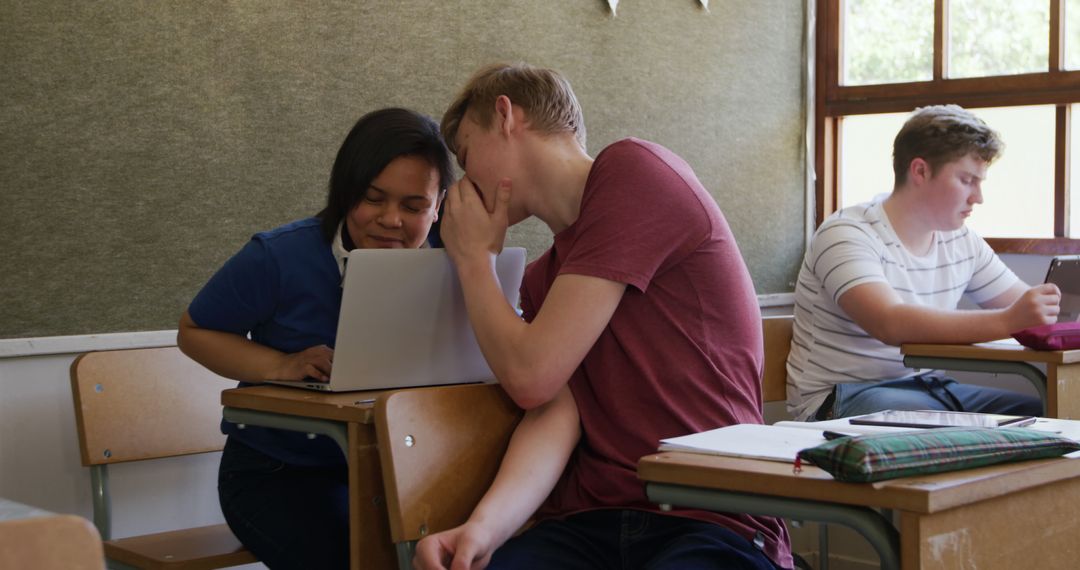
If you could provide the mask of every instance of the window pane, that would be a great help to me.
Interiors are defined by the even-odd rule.
[[[1080,123],[1077,122],[1080,118],[1080,104],[1072,104],[1071,109],[1072,120],[1069,165],[1070,179],[1069,184],[1070,190],[1069,233],[1068,238],[1080,238],[1080,145]]]
[[[932,80],[933,53],[934,0],[848,0],[844,2],[843,27],[843,84],[856,85]]]
[[[984,204],[976,208],[967,223],[984,237],[1053,238],[1054,200],[1054,170],[1055,106],[1032,106],[1000,108],[976,109],[975,113],[1000,134],[1006,145],[1004,153],[989,169],[987,179],[982,185]]]
[[[868,201],[878,194],[891,192],[894,182],[892,163],[892,148],[893,140],[910,113],[853,116],[844,117],[841,124],[840,195],[840,208]]]
[[[984,203],[976,208],[967,223],[983,237],[1049,238],[1053,235],[1054,106],[975,109],[975,113],[1001,134],[1006,144],[1006,152],[989,168],[987,179],[982,186]],[[891,192],[894,181],[892,169],[892,140],[910,114],[893,114],[844,117],[842,123],[840,169],[840,206],[844,207],[873,199],[875,195]]]
[[[1080,68],[1080,0],[1066,0],[1065,9],[1065,20],[1066,24],[1065,39],[1065,65],[1067,69],[1076,69]]]
[[[1004,75],[1049,71],[1049,1],[1042,0],[950,0],[949,5],[949,52],[950,56],[948,76],[952,78]]]

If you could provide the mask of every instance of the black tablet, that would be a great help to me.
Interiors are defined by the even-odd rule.
[[[1074,322],[1080,320],[1080,255],[1056,256],[1051,261],[1044,282],[1053,283],[1058,286],[1062,294],[1058,322]]]
[[[1020,427],[1032,424],[1037,419],[1033,416],[1024,416],[947,411],[919,410],[912,411],[904,410],[887,410],[883,411],[849,418],[849,423],[853,425],[870,425],[919,428],[958,427]]]

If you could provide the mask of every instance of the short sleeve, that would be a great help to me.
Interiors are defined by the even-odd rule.
[[[808,262],[812,271],[821,283],[825,291],[835,303],[841,296],[855,286],[867,283],[878,282],[888,283],[882,264],[882,255],[877,246],[873,237],[868,234],[864,228],[852,223],[838,222],[822,228],[814,238]]]
[[[252,239],[217,271],[193,300],[188,309],[193,320],[200,327],[243,335],[251,331],[260,323],[266,322],[272,318],[276,301],[279,284],[277,265],[262,240]]]

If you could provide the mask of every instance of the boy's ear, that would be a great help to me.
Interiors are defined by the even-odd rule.
[[[506,95],[499,95],[495,101],[495,110],[497,123],[495,126],[500,133],[507,134],[513,131],[516,126],[515,107]]]
[[[908,177],[912,182],[921,183],[926,181],[932,178],[932,172],[928,162],[922,158],[916,157],[910,162],[908,170]]]

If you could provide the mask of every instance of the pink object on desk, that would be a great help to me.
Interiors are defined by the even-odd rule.
[[[1051,324],[1032,327],[1012,333],[1012,337],[1026,347],[1039,350],[1066,350],[1080,348],[1080,322],[1060,322]]]

